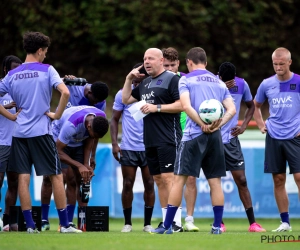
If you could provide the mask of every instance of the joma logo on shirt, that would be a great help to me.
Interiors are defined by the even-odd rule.
[[[15,76],[14,80],[23,79],[34,78],[39,77],[38,72],[33,72],[31,73],[25,73],[15,74]]]
[[[201,81],[212,82],[219,83],[219,80],[215,78],[208,76],[198,76],[197,79],[197,81]]]
[[[272,101],[273,104],[283,104],[287,102],[292,102],[292,97],[290,96],[288,96],[284,98],[273,98]]]
[[[148,94],[143,94],[141,98],[142,100],[146,100],[151,98],[152,97],[156,97],[154,95],[154,91],[150,91],[152,92]]]

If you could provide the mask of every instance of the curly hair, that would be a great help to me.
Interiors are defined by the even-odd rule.
[[[9,55],[9,56],[4,57],[2,64],[2,77],[6,77],[4,76],[8,73],[7,72],[11,70],[11,65],[14,61],[14,63],[22,64],[22,60],[17,57],[13,55]]]
[[[98,82],[94,82],[91,86],[91,91],[93,96],[100,102],[104,101],[108,96],[108,92],[109,90],[107,84],[100,81],[96,81]]]
[[[224,83],[225,82],[234,79],[234,78],[236,74],[236,68],[232,63],[228,62],[225,62],[221,64],[219,68],[219,73],[218,73]]]
[[[171,47],[167,48],[162,49],[163,57],[168,60],[170,61],[174,61],[178,60],[179,56],[178,57],[178,52],[175,48]]]
[[[109,124],[107,119],[101,116],[96,116],[93,120],[92,124],[92,128],[94,132],[95,133],[101,138],[108,132]]]
[[[40,32],[26,32],[23,36],[23,47],[27,54],[32,54],[36,53],[39,48],[43,48],[44,49],[50,46],[50,38]]]

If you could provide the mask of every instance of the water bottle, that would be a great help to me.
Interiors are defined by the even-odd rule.
[[[89,199],[90,189],[90,182],[88,182],[84,183],[82,179],[81,182],[80,191],[81,201],[84,203],[88,203]]]
[[[84,78],[72,78],[74,79],[68,78],[64,78],[63,80],[66,85],[75,86],[84,86],[87,82],[88,81]]]

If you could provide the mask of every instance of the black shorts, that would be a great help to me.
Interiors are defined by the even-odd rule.
[[[53,139],[52,135],[46,134],[46,135],[29,138],[19,138],[13,137],[12,142],[11,151],[9,161],[9,166],[8,171],[12,171],[21,174],[31,174],[32,163],[38,176],[45,175],[54,175],[61,174],[61,166],[56,147],[56,145]]]
[[[300,171],[300,137],[296,137],[292,139],[288,140],[281,140],[272,138],[267,132],[266,139],[265,154],[264,173],[286,173],[287,161],[290,169],[290,174],[299,173]]]
[[[245,170],[245,166],[243,154],[240,143],[238,137],[235,137],[231,139],[229,143],[225,144],[224,145],[225,159],[226,167],[226,171]]]
[[[8,162],[10,153],[11,146],[1,145],[0,146],[0,172],[2,173],[6,172],[8,166]]]
[[[81,163],[82,165],[84,162],[84,158],[83,145],[75,147],[70,147],[68,146],[64,148],[64,152],[71,158],[76,161]],[[69,166],[69,165],[63,162],[61,162],[62,169],[67,169]],[[70,166],[72,167],[74,167],[75,166]],[[75,167],[76,169],[78,168],[76,167]]]
[[[224,149],[221,134],[219,130],[211,134],[202,134],[192,140],[188,141],[182,141],[179,148],[175,163],[174,175],[181,175],[199,177],[201,168],[202,168],[205,175],[207,179],[218,178],[226,175],[226,170],[224,153]]]
[[[176,156],[176,147],[177,146],[173,145],[166,144],[158,147],[152,147],[146,148],[146,157],[148,165],[149,170],[151,175],[158,175],[162,173],[167,173],[174,172],[174,164]]]
[[[147,166],[146,154],[145,151],[136,151],[126,150],[122,150],[122,155],[120,158],[120,162],[121,166],[128,166],[139,167],[143,167]]]

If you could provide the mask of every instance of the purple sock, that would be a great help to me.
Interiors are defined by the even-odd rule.
[[[30,228],[35,229],[35,224],[32,217],[32,213],[31,210],[24,210],[22,211],[26,222],[26,228]]]
[[[166,217],[164,223],[164,227],[167,229],[169,229],[172,224],[174,220],[175,215],[178,208],[178,206],[169,205],[168,203]]]
[[[213,226],[216,227],[221,227],[222,218],[223,214],[224,206],[215,206],[213,207],[214,217],[214,221]]]
[[[281,220],[282,222],[286,222],[286,223],[290,224],[289,217],[289,213],[288,212],[284,212],[280,214]]]
[[[60,223],[60,225],[64,227],[68,227],[69,225],[68,220],[67,209],[65,208],[63,209],[57,209],[58,214]]]
[[[71,205],[69,204],[67,205],[67,209],[68,219],[69,223],[73,221],[73,218],[75,209],[75,205]]]
[[[42,204],[41,208],[42,210],[42,220],[47,221],[49,220],[48,217],[49,212],[50,204]]]

